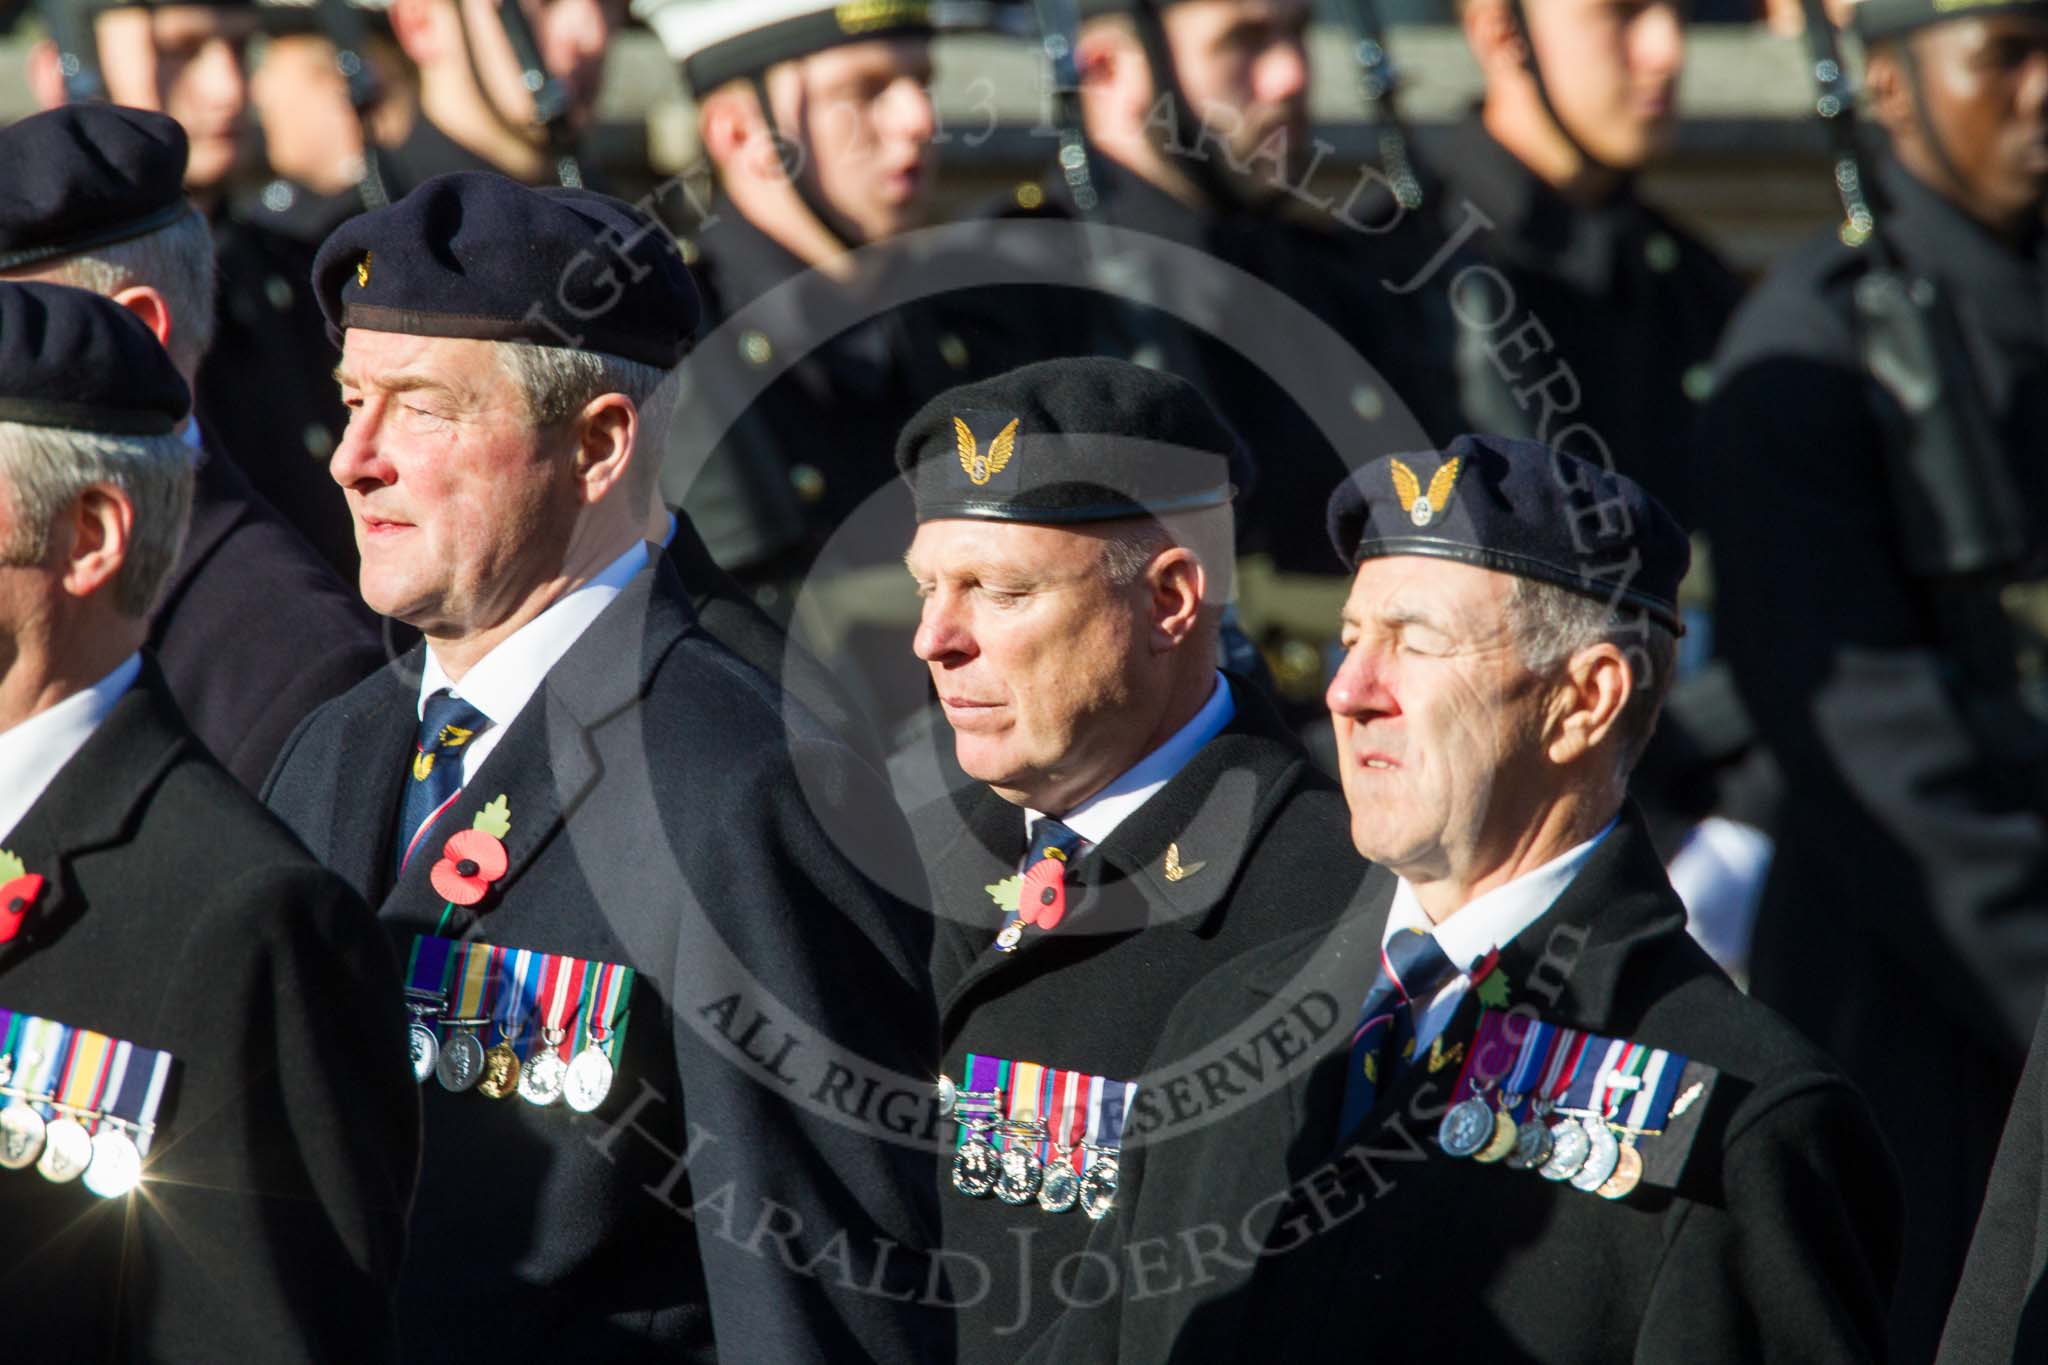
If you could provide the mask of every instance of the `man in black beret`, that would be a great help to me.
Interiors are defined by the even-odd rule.
[[[116,104],[163,113],[185,129],[190,147],[184,187],[209,224],[218,268],[216,327],[195,390],[195,409],[205,429],[270,503],[345,577],[354,567],[346,516],[334,505],[321,468],[345,421],[325,377],[332,364],[318,309],[304,286],[314,246],[275,230],[230,193],[239,175],[248,169],[249,130],[247,54],[262,22],[254,0],[212,0],[174,4],[125,0],[102,6],[66,2],[73,12],[91,18],[82,28],[85,51],[61,55],[51,41],[41,40],[30,49],[30,84],[41,107],[54,108],[66,101],[66,61],[92,61],[103,74],[107,95]]]
[[[352,687],[385,661],[374,619],[296,531],[251,488],[234,461],[212,446],[195,418],[181,429],[198,465],[189,533],[152,618],[149,643],[189,724],[226,767],[254,791],[291,731],[316,705]],[[215,331],[214,260],[207,223],[182,189],[188,138],[169,116],[119,106],[83,104],[47,111],[0,129],[0,162],[22,168],[0,212],[0,277],[72,284],[109,295],[139,315],[162,342],[189,386],[198,372]],[[340,508],[341,493],[330,488],[327,499]]]
[[[1122,1218],[1102,1224],[1047,1359],[1228,1360],[1246,1340],[1284,1359],[1337,1359],[1371,1340],[1392,1356],[1570,1361],[1879,1359],[1899,1237],[1897,1182],[1865,1101],[1823,1055],[1738,991],[1695,944],[1625,786],[1669,684],[1686,539],[1671,516],[1631,481],[1537,444],[1483,435],[1363,466],[1330,501],[1330,536],[1355,577],[1343,615],[1344,659],[1329,689],[1352,846],[1399,877],[1365,912],[1259,946],[1187,992],[1157,1041],[1163,1056],[1216,1058],[1219,1098],[1200,1112],[1161,1087],[1159,1131],[1125,1168]],[[1237,1063],[1298,999],[1337,998],[1344,1018],[1277,1079]],[[1178,1080],[1202,1090],[1202,1066],[1183,1063]]]
[[[2048,482],[2041,477],[2041,432],[2048,427],[2048,280],[2042,250],[2048,199],[2048,4],[1885,0],[1853,7],[1870,55],[1864,87],[1873,128],[1861,179],[1865,217],[1816,234],[1760,284],[1731,327],[1702,432],[1704,527],[1716,543],[1717,640],[1762,742],[1784,774],[1783,815],[1752,941],[1752,990],[1826,1047],[1873,1098],[1907,1179],[1908,1257],[1893,1310],[1895,1354],[1925,1360],[1934,1350],[2048,981],[2048,614]],[[1926,324],[1932,354],[1900,330]]]
[[[924,970],[923,878],[882,780],[797,705],[699,629],[672,567],[645,543],[662,434],[699,310],[688,275],[660,224],[627,204],[583,190],[532,190],[492,173],[454,173],[345,224],[321,248],[314,286],[343,349],[337,376],[352,422],[330,468],[357,521],[364,599],[424,634],[424,644],[311,717],[282,756],[265,798],[320,858],[366,895],[413,965],[420,1079],[427,1085],[425,1157],[399,1314],[409,1357],[806,1360],[927,1358],[948,1348],[924,1258],[935,1237],[931,1158],[886,1125],[924,1107],[937,1058]],[[623,998],[565,985],[621,968],[636,974]],[[571,1033],[592,1038],[574,1089],[563,1082]],[[859,1114],[844,1096],[857,1080],[869,1087]]]
[[[403,1076],[404,1020],[389,947],[359,897],[312,858],[194,739],[146,645],[148,614],[176,560],[192,485],[191,452],[175,433],[189,406],[185,384],[148,329],[118,305],[92,293],[49,284],[0,283],[0,774],[0,1200],[8,1348],[24,1359],[396,1360],[392,1303],[418,1154],[417,1102]]]
[[[896,454],[917,502],[918,528],[906,561],[925,604],[914,643],[953,730],[957,760],[975,785],[912,815],[932,879],[938,925],[932,965],[957,1148],[940,1201],[960,1315],[962,1359],[1015,1361],[1058,1315],[1094,1220],[1123,1218],[1115,1177],[1120,1142],[1137,1139],[1159,1078],[1146,1059],[1171,1006],[1209,968],[1285,930],[1334,917],[1371,874],[1343,846],[1343,802],[1257,690],[1216,670],[1217,640],[1232,567],[1232,433],[1185,380],[1112,359],[1045,361],[938,397],[905,429]],[[1338,1024],[1333,1003],[1303,1026]]]

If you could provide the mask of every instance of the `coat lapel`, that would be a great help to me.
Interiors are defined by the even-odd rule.
[[[333,803],[323,832],[308,841],[326,845],[312,849],[321,861],[374,904],[391,886],[391,860],[408,764],[418,733],[418,686],[424,646],[417,646],[374,676],[374,680],[339,704],[346,708],[336,721],[349,738],[332,773]]]
[[[0,946],[0,975],[57,940],[84,910],[70,866],[79,857],[120,843],[129,838],[139,812],[166,771],[197,747],[176,711],[155,663],[145,654],[141,675],[8,837],[8,849],[22,859],[27,871],[46,878],[41,891],[16,936]]]
[[[550,672],[408,866],[379,907],[380,919],[413,932],[465,935],[497,906],[557,835],[603,772],[591,733],[641,699],[653,672],[694,621],[674,568],[659,557],[621,592]],[[504,841],[508,870],[477,905],[442,918],[449,902],[432,887],[431,873],[447,837],[472,826],[479,812],[502,796],[510,825]],[[638,668],[621,667],[620,660],[638,657]]]

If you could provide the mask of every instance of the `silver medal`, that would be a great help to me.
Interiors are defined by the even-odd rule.
[[[1589,1192],[1595,1191],[1613,1175],[1619,1162],[1620,1144],[1603,1120],[1587,1118],[1580,1122],[1589,1142],[1589,1152],[1584,1164],[1569,1178],[1575,1188]]]
[[[475,1034],[465,1029],[452,1035],[441,1049],[435,1067],[435,1073],[440,1085],[452,1092],[464,1092],[474,1087],[482,1077],[485,1061],[484,1048]]]
[[[935,1086],[939,1115],[951,1116],[957,1101],[957,1086],[950,1077],[941,1074]]]
[[[38,1172],[54,1183],[67,1183],[81,1176],[90,1164],[93,1154],[92,1139],[81,1125],[69,1117],[56,1119],[47,1126],[42,1153],[36,1164]]]
[[[1014,1205],[1020,1205],[1030,1201],[1038,1191],[1042,1175],[1042,1163],[1030,1147],[1013,1143],[1000,1153],[997,1163],[997,1174],[994,1192],[999,1201]]]
[[[1537,1169],[1542,1178],[1555,1182],[1561,1182],[1575,1175],[1584,1163],[1591,1149],[1591,1142],[1584,1129],[1575,1121],[1568,1119],[1551,1130],[1553,1149],[1550,1159]]]
[[[15,1103],[0,1111],[0,1169],[23,1170],[36,1163],[44,1147],[46,1125],[41,1116],[25,1104]]]
[[[995,941],[997,949],[1004,952],[1014,951],[1022,938],[1022,921],[1013,921],[1000,931]]]
[[[142,1176],[142,1161],[139,1151],[126,1133],[112,1127],[102,1127],[90,1140],[91,1158],[81,1183],[92,1193],[102,1198],[113,1199],[125,1196],[139,1184]]]
[[[1110,1211],[1117,1191],[1120,1171],[1118,1158],[1114,1153],[1101,1152],[1091,1161],[1083,1178],[1080,1201],[1082,1210],[1091,1220],[1100,1220]]]
[[[423,1084],[435,1073],[440,1049],[433,1028],[416,1018],[409,1027],[409,1043],[412,1065],[417,1083]]]
[[[1518,1129],[1516,1150],[1506,1157],[1504,1164],[1511,1169],[1523,1170],[1539,1168],[1550,1158],[1554,1146],[1548,1126],[1540,1119],[1533,1118],[1522,1123]]]
[[[569,1065],[565,1081],[563,1098],[570,1108],[581,1113],[591,1113],[603,1103],[611,1088],[615,1073],[612,1062],[600,1047],[592,1045],[579,1052]]]
[[[1070,1160],[1062,1159],[1046,1167],[1037,1196],[1038,1203],[1043,1210],[1050,1213],[1063,1213],[1074,1207],[1081,1195],[1082,1179],[1074,1170]]]
[[[554,1047],[547,1047],[528,1061],[522,1070],[518,1086],[519,1094],[529,1103],[543,1107],[554,1105],[562,1100],[568,1067]]]
[[[955,1157],[952,1170],[952,1179],[955,1189],[965,1195],[977,1198],[986,1196],[994,1189],[996,1181],[996,1156],[994,1148],[983,1138],[976,1134],[961,1146]]]
[[[1468,1158],[1483,1149],[1495,1133],[1494,1110],[1481,1097],[1473,1096],[1452,1107],[1440,1124],[1438,1135],[1439,1144],[1446,1155],[1459,1158]]]

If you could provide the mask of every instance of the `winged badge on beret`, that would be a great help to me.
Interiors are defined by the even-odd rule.
[[[1426,494],[1422,490],[1418,476],[1399,459],[1390,459],[1390,472],[1395,491],[1401,506],[1416,527],[1426,527],[1445,507],[1452,493],[1463,459],[1454,457],[1438,469],[1432,478]]]
[[[1014,418],[992,439],[985,455],[980,449],[976,438],[965,421],[956,416],[954,420],[956,439],[961,465],[972,483],[977,486],[985,485],[1008,464],[1013,455],[1020,418]]]

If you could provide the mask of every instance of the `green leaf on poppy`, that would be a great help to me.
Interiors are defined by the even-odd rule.
[[[488,833],[501,840],[508,835],[511,823],[507,796],[501,793],[477,814],[473,821],[473,828]]]
[[[1476,987],[1478,996],[1482,1003],[1490,1009],[1504,1009],[1508,1007],[1510,992],[1509,982],[1503,972],[1496,970],[1487,975]]]
[[[0,849],[0,885],[26,874],[26,868],[18,856]]]
[[[1016,875],[992,885],[986,886],[985,890],[999,908],[1007,912],[1014,912],[1018,910],[1023,880],[1022,875]]]

